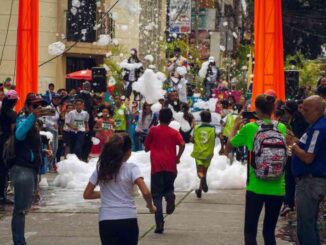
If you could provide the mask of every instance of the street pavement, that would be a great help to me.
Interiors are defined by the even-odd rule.
[[[138,213],[138,219],[140,230],[139,244],[144,245],[159,245],[163,244],[176,245],[182,244],[193,245],[211,245],[224,244],[237,245],[243,244],[244,206],[244,202],[245,190],[218,190],[220,191],[211,192],[204,194],[202,199],[196,199],[194,192],[177,192],[177,207],[174,214],[167,216],[165,220],[165,234],[154,234],[154,216],[148,213],[144,202],[140,196],[136,197]],[[26,231],[27,243],[33,245],[67,245],[100,244],[99,240],[97,216],[98,211],[99,201],[86,201],[82,200],[82,192],[74,190],[66,190],[55,188],[50,188],[43,192],[43,200],[39,208],[31,210],[26,219]],[[11,232],[10,228],[11,216],[11,210],[7,209],[5,213],[0,214],[0,245],[11,244]],[[294,239],[293,225],[289,228],[286,221],[280,220],[278,224],[277,236],[287,240]],[[258,240],[258,244],[263,244],[262,234],[261,236],[262,228],[263,212],[262,214],[259,229]],[[293,242],[285,241],[278,238],[277,244],[294,244]],[[69,197],[76,199],[81,199],[73,203]]]

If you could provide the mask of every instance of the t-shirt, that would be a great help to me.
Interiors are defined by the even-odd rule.
[[[76,126],[77,127],[79,132],[84,132],[86,131],[85,124],[86,123],[89,121],[89,115],[86,111],[82,110],[83,111],[79,112],[76,110],[72,110],[72,111],[68,113],[68,115],[66,119],[66,123],[72,124]]]
[[[284,196],[285,194],[285,185],[284,176],[276,180],[262,180],[257,178],[255,174],[254,170],[252,166],[250,166],[249,173],[249,181],[247,185],[247,191],[251,191],[257,194],[267,195]],[[232,146],[236,147],[245,146],[247,147],[249,151],[253,151],[254,139],[259,127],[257,123],[253,122],[247,124],[240,129],[236,135],[232,138],[230,142]],[[286,137],[286,127],[283,123],[278,123],[277,127],[280,132]],[[263,121],[266,123],[270,123],[270,120],[267,119]]]
[[[176,149],[177,145],[184,145],[185,143],[180,133],[176,130],[168,126],[164,125],[160,125],[151,128],[147,137],[145,141],[145,148],[150,149],[151,169],[151,173],[153,174],[166,171],[167,172],[177,173],[176,161],[177,155]]]
[[[223,136],[229,137],[230,133],[231,133],[234,126],[235,120],[238,116],[236,113],[232,113],[228,114],[225,118],[225,125],[223,131]]]
[[[306,152],[314,154],[315,158],[311,164],[306,164],[295,155],[292,155],[292,171],[294,176],[303,176],[311,174],[315,176],[326,177],[326,154],[325,150],[326,140],[326,118],[320,118],[317,122],[310,126],[300,139],[299,146],[302,149]]]
[[[207,124],[203,124],[195,126],[193,133],[194,141],[194,148],[192,154],[190,155],[196,159],[198,159],[207,160],[212,158],[214,154],[215,140],[216,137],[215,132],[215,127],[211,125]]]
[[[136,132],[148,131],[150,126],[151,126],[151,124],[153,120],[153,114],[147,114],[144,119],[144,122],[142,119],[142,110],[139,114],[139,116],[136,128]]]
[[[118,108],[115,109],[113,118],[116,124],[115,130],[118,131],[126,131],[127,129],[126,112],[126,107],[123,105]]]
[[[101,198],[101,204],[99,212],[99,221],[108,220],[128,219],[133,218],[137,218],[137,214],[135,202],[133,196],[133,189],[134,183],[138,178],[142,178],[142,175],[138,166],[132,163],[126,163],[128,162],[122,164],[116,179],[112,180],[105,184],[99,184],[100,188]],[[97,169],[96,168],[89,180],[93,185],[96,185],[98,177]]]
[[[100,130],[109,131],[113,131],[114,129],[114,120],[110,118],[104,119],[100,118],[97,122],[100,128]]]

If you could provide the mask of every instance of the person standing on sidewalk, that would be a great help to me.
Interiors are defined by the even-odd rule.
[[[18,93],[14,90],[9,90],[5,95],[2,106],[0,112],[0,153],[2,153],[4,145],[9,138],[13,133],[15,131],[17,114],[14,110],[18,100]],[[12,205],[13,201],[7,198],[7,194],[8,172],[8,165],[7,167],[1,154],[0,161],[0,209],[6,205]]]
[[[155,233],[163,233],[164,229],[164,223],[162,203],[163,196],[167,202],[166,209],[166,214],[173,214],[175,206],[174,182],[177,175],[177,164],[178,164],[185,148],[185,143],[180,133],[176,130],[168,126],[173,118],[172,110],[168,108],[162,108],[159,113],[159,117],[160,125],[151,128],[145,142],[145,152],[150,151],[151,167],[151,191],[155,205],[157,209],[155,216],[156,226]],[[177,154],[177,145],[179,149]]]
[[[83,153],[85,149],[84,148],[83,149],[85,140],[86,134],[89,130],[89,123],[88,125],[89,118],[89,114],[85,111],[83,110],[84,106],[84,101],[80,99],[76,99],[75,102],[75,109],[68,113],[68,115],[66,119],[66,124],[70,129],[70,142],[71,144],[70,149],[71,153],[76,154],[77,157],[82,160],[86,160],[88,159],[83,159],[84,155]]]
[[[319,209],[319,205],[326,195],[326,155],[325,151],[326,139],[326,119],[323,114],[326,107],[325,102],[320,96],[316,95],[307,98],[303,104],[303,116],[310,126],[300,140],[292,134],[288,134],[287,141],[289,147],[292,151],[292,171],[297,180],[296,185],[296,196],[297,218],[297,233],[299,241],[301,245],[317,245],[321,244],[317,223]]]
[[[24,109],[18,117],[16,125],[14,149],[15,151],[15,159],[13,165],[10,169],[10,175],[14,189],[14,206],[12,218],[12,233],[14,245],[26,244],[25,237],[25,217],[26,213],[31,206],[33,201],[33,197],[37,184],[37,175],[42,164],[42,149],[40,133],[36,125],[37,118],[42,117],[43,116],[41,107],[44,102],[42,98],[37,97],[33,92],[27,95]]]
[[[145,183],[142,175],[137,165],[127,162],[131,154],[131,138],[126,134],[119,133],[112,136],[109,141],[105,144],[98,161],[97,167],[90,178],[89,182],[84,192],[84,199],[101,199],[101,206],[99,214],[99,229],[102,245],[109,245],[113,244],[120,245],[136,245],[138,241],[139,230],[137,220],[137,212],[133,194],[133,188],[136,183],[142,193],[148,208],[151,213],[155,213],[156,209],[153,204],[151,195]],[[93,191],[98,184],[100,187],[100,191]]]
[[[257,158],[256,149],[265,149],[269,152],[273,152],[276,148],[261,148],[260,144],[257,144],[257,140],[258,134],[265,133],[260,129],[272,127],[275,135],[273,138],[277,137],[281,137],[285,145],[286,125],[271,120],[274,109],[275,98],[267,95],[258,95],[255,101],[256,114],[260,121],[248,123],[241,127],[244,121],[236,119],[234,128],[230,134],[227,144],[227,151],[230,153],[233,147],[246,146],[250,152],[250,156],[248,166],[248,172],[246,192],[245,217],[244,236],[246,245],[257,245],[257,232],[259,217],[264,205],[265,208],[265,215],[263,229],[263,234],[265,245],[276,245],[275,230],[285,193],[285,184],[283,167],[285,167],[287,155],[286,152],[286,144],[283,149],[282,154],[278,154],[279,157],[275,159],[282,158],[284,166],[280,166],[275,170],[280,170],[280,177],[273,179],[266,179],[257,174]],[[263,161],[264,164],[268,164],[272,168],[270,164],[275,158],[269,158],[270,162]],[[270,171],[266,171],[268,174]]]

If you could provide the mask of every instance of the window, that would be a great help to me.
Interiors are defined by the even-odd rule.
[[[72,0],[68,0],[67,23],[67,40],[70,41],[88,42],[92,42],[96,41],[96,31],[94,28],[96,21],[96,1],[83,0],[77,1]]]

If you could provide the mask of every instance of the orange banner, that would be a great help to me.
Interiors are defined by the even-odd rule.
[[[16,109],[19,110],[23,107],[24,101],[26,96],[29,92],[33,92],[37,93],[38,89],[38,52],[39,20],[39,0],[19,0],[18,24],[17,33],[17,45],[16,84],[16,88],[20,98],[17,105]]]
[[[275,90],[278,99],[285,100],[285,85],[284,72],[283,49],[282,17],[282,7],[281,0],[255,0],[255,21],[254,25],[255,45],[255,54],[254,77],[252,102],[252,106],[254,106],[254,102],[257,95],[264,93],[267,89],[271,89]]]

